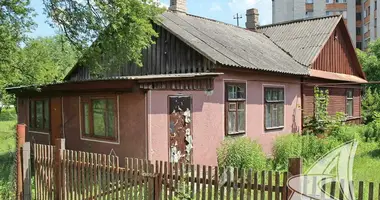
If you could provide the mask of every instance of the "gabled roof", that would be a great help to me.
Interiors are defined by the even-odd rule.
[[[264,34],[281,48],[285,51],[289,53],[296,61],[306,66],[310,66],[325,44],[341,19],[342,19],[342,15],[335,15],[335,16],[312,18],[296,20],[263,26],[258,28],[259,32]]]
[[[162,15],[162,26],[177,37],[206,57],[212,61],[224,65],[235,67],[239,67],[265,71],[276,72],[299,75],[309,75],[308,68],[300,64],[293,59],[285,52],[264,35],[261,33],[251,31],[238,27],[213,20],[203,18],[187,14],[168,11]]]

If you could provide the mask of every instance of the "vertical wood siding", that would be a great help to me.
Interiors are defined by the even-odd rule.
[[[315,61],[312,66],[313,69],[332,72],[353,75],[360,77],[362,77],[359,71],[360,67],[359,63],[355,59],[356,56],[353,48],[348,45],[352,45],[348,41],[350,40],[349,36],[342,31],[344,24],[340,23],[327,42]]]
[[[201,72],[208,72],[213,67],[213,63],[169,32],[160,26],[154,25],[153,27],[159,35],[159,37],[155,39],[155,44],[148,48],[142,51],[143,59],[143,67],[139,67],[133,63],[128,63],[123,66],[116,72],[106,74],[106,76],[137,76],[141,75],[164,74],[192,73]],[[86,67],[79,67],[73,71],[69,79],[70,80],[85,80],[90,78],[91,71]]]

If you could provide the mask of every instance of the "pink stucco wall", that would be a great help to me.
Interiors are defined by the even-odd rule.
[[[169,95],[190,95],[193,101],[192,114],[192,128],[194,149],[193,154],[194,164],[217,165],[217,160],[216,149],[218,148],[225,137],[224,129],[225,125],[224,106],[224,83],[233,81],[247,83],[246,118],[246,136],[255,139],[262,145],[265,152],[270,155],[274,138],[279,135],[293,132],[300,129],[301,121],[301,92],[298,78],[292,78],[281,76],[272,76],[254,73],[250,74],[244,73],[227,73],[215,79],[214,90],[212,94],[201,91],[148,91],[148,137],[149,159],[154,160],[168,160],[168,104],[167,100]],[[282,130],[266,131],[264,127],[264,118],[263,89],[265,85],[277,85],[285,87],[285,126]]]

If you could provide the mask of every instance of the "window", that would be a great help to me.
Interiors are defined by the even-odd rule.
[[[29,103],[30,112],[29,113],[29,127],[31,130],[40,131],[49,131],[50,127],[50,107],[49,100],[47,99],[31,99]]]
[[[82,136],[85,137],[97,138],[116,141],[117,137],[117,114],[116,97],[111,96],[109,97],[81,97],[81,116],[82,124],[81,122]]]
[[[361,35],[361,27],[356,27],[356,35]]]
[[[326,16],[330,16],[333,15],[333,12],[329,11],[326,11]]]
[[[336,3],[346,3],[346,0],[336,0]]]
[[[375,8],[376,11],[377,9],[377,1],[374,2]]]
[[[265,89],[264,87],[264,92],[265,114],[265,128],[268,129],[272,129],[283,128],[284,126],[284,88],[279,88],[267,87]]]
[[[361,13],[356,13],[356,19],[357,21],[362,19],[362,17]]]
[[[246,93],[246,86],[245,84],[233,83],[226,83],[226,115],[227,113],[226,120],[226,135],[244,134],[245,132],[245,121]]]
[[[333,3],[333,0],[326,0],[326,4],[329,4]]]
[[[305,15],[306,18],[309,18],[313,16],[313,12],[311,11],[307,11]]]
[[[360,42],[356,42],[356,48],[361,49],[362,49],[362,43]]]
[[[356,5],[361,5],[361,0],[356,0]]]
[[[346,92],[346,114],[348,117],[352,117],[353,115],[353,105],[354,107],[353,98],[353,90],[351,89],[347,89]]]

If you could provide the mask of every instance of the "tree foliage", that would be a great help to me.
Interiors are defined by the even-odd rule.
[[[14,55],[12,63],[11,75],[6,78],[0,80],[0,88],[4,89],[4,87],[12,85],[36,85],[62,81],[64,77],[77,61],[79,54],[63,36],[57,35],[59,36],[46,37],[42,37],[26,41],[23,48],[18,49]],[[3,94],[3,100],[10,102],[9,96]]]
[[[370,81],[380,81],[380,40],[376,40],[376,41],[370,43],[368,48],[366,51],[362,51],[358,49],[357,50],[357,54],[360,62],[363,68],[363,70],[366,75],[367,80]],[[371,84],[367,86],[370,88],[375,88],[380,89],[380,88],[379,84]]]
[[[159,36],[154,30],[151,22],[159,22],[159,14],[164,11],[152,0],[87,0],[83,1],[71,0],[44,0],[45,10],[48,15],[53,21],[52,26],[59,27],[71,43],[80,51],[85,51],[84,56],[85,63],[91,67],[106,68],[113,67],[117,68],[121,63],[125,63],[131,61],[141,65],[141,50],[148,47],[154,43],[153,37]]]

